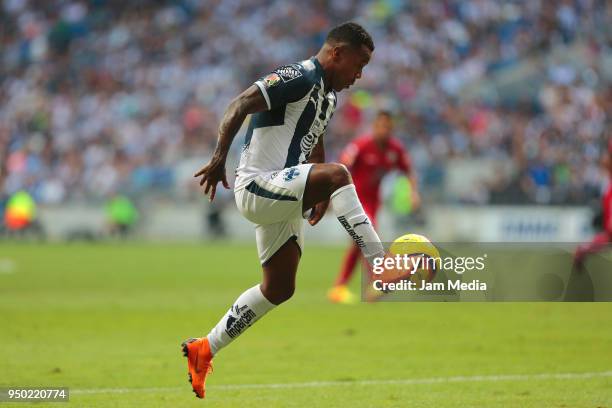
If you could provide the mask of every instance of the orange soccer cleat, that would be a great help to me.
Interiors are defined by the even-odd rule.
[[[182,348],[184,356],[187,357],[188,362],[189,380],[192,385],[192,389],[198,398],[205,398],[205,384],[207,375],[212,372],[212,359],[213,357],[207,337],[202,338],[191,338],[182,343]]]

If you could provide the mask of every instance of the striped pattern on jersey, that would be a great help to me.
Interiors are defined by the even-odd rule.
[[[284,169],[307,161],[313,149],[325,131],[336,107],[337,102],[336,93],[332,90],[328,92],[324,91],[323,70],[317,59],[313,57],[311,59],[280,67],[255,82],[265,98],[269,110],[252,115],[246,135],[239,166],[236,171],[237,175],[236,188],[246,186],[257,174]]]

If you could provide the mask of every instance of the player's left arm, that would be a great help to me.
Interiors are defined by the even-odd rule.
[[[314,226],[321,220],[325,213],[329,205],[329,200],[326,200],[315,205],[308,219],[309,224]],[[321,136],[318,141],[313,150],[308,160],[309,163],[325,163],[325,153],[323,141],[323,136]]]
[[[397,145],[398,157],[397,168],[403,172],[408,178],[411,185],[411,189],[412,207],[417,209],[421,203],[421,199],[418,187],[418,183],[416,173],[413,168],[409,154],[401,144]]]
[[[317,143],[313,149],[309,157],[308,162],[309,163],[325,163],[325,153],[323,141],[323,136],[319,137],[319,138]]]

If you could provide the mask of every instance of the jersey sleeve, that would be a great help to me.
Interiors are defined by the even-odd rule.
[[[262,92],[269,110],[297,101],[304,97],[309,91],[312,85],[300,64],[293,64],[280,67],[254,82]]]

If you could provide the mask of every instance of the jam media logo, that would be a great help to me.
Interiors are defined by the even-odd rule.
[[[284,171],[283,176],[284,181],[290,181],[296,178],[300,173],[298,169],[294,167],[292,168],[290,168]]]

